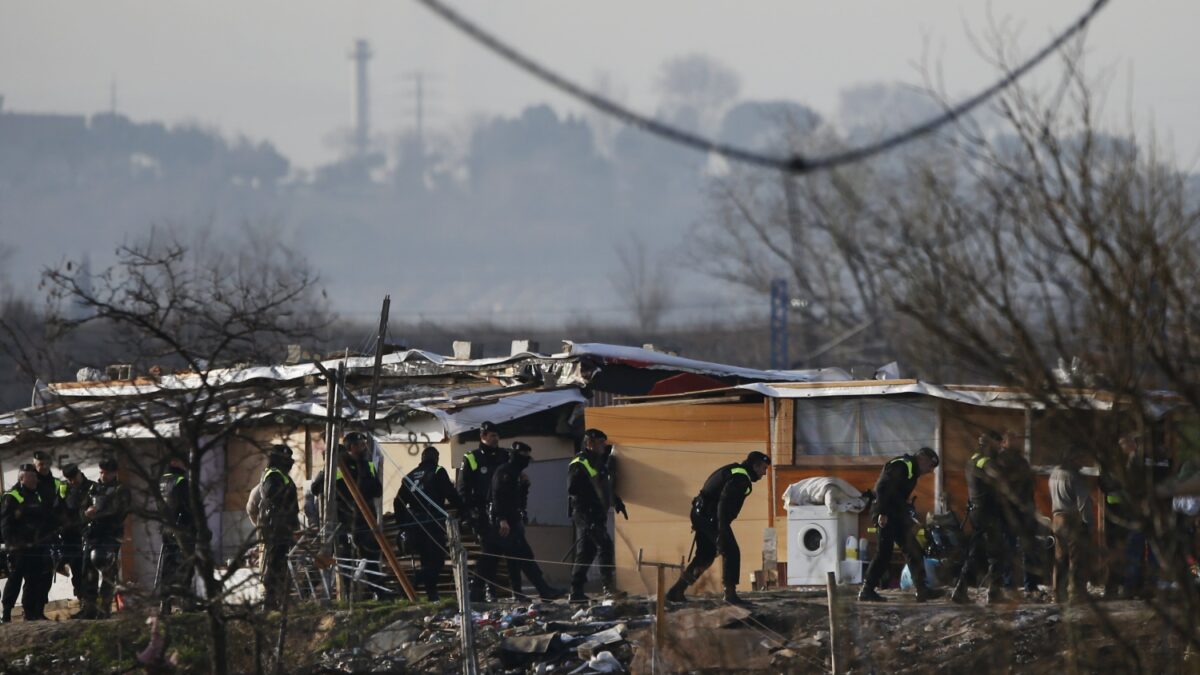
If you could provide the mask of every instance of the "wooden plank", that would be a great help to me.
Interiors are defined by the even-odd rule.
[[[707,405],[691,405],[672,403],[640,406],[618,406],[586,409],[586,426],[603,429],[610,439],[631,445],[651,445],[657,442],[673,444],[693,442],[703,443],[724,442],[745,442],[759,444],[755,449],[765,450],[767,443],[767,419],[764,407],[759,403],[734,403]]]

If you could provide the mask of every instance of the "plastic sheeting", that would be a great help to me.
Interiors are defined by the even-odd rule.
[[[936,399],[913,397],[854,397],[852,398],[796,399],[794,424],[796,455],[814,455],[897,456],[924,446],[934,447],[937,427]]]

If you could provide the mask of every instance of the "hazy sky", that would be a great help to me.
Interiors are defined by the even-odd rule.
[[[406,73],[426,72],[429,92],[427,118],[431,127],[454,130],[474,113],[514,112],[530,102],[549,101],[561,110],[580,109],[474,45],[409,0],[316,1],[0,0],[0,92],[7,110],[92,113],[109,107],[110,81],[116,79],[119,110],[137,120],[194,121],[217,127],[225,134],[269,139],[298,164],[308,166],[333,158],[332,135],[351,121],[351,65],[347,55],[355,38],[368,38],[376,55],[371,65],[373,127],[390,134],[411,125],[413,104]],[[841,89],[857,83],[884,81],[921,82],[917,67],[924,53],[940,64],[948,90],[958,93],[973,92],[995,76],[967,39],[963,26],[984,29],[989,11],[1022,26],[1022,44],[1030,49],[1082,11],[1090,0],[1007,0],[993,3],[928,0],[773,1],[617,0],[589,3],[554,0],[454,0],[453,5],[536,57],[587,84],[606,74],[636,107],[650,109],[657,66],[670,57],[700,50],[729,65],[743,78],[743,98],[792,98],[832,114]],[[1091,29],[1091,62],[1111,69],[1116,85],[1108,106],[1121,116],[1131,109],[1141,123],[1152,119],[1162,137],[1170,137],[1181,160],[1191,162],[1200,150],[1200,92],[1190,71],[1200,60],[1199,3],[1183,0],[1113,0]]]

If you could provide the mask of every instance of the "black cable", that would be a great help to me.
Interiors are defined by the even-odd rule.
[[[527,73],[557,89],[623,122],[671,141],[700,151],[716,153],[728,159],[794,174],[806,174],[860,161],[910,142],[962,117],[1019,79],[1043,61],[1069,39],[1084,29],[1109,0],[1095,0],[1089,9],[1032,57],[991,86],[931,119],[871,144],[820,157],[808,158],[796,153],[786,157],[765,154],[720,142],[667,124],[641,114],[580,86],[533,60],[454,10],[440,0],[415,0],[475,41]]]

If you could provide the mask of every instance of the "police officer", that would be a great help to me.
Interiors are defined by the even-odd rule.
[[[489,510],[491,521],[490,538],[493,543],[484,550],[501,550],[508,560],[508,569],[512,589],[517,599],[521,599],[522,575],[528,577],[534,584],[542,600],[552,600],[563,597],[563,591],[548,584],[527,540],[525,534],[529,481],[523,470],[530,464],[532,447],[520,441],[513,443],[509,461],[497,468],[494,475]]]
[[[61,469],[68,486],[63,502],[61,539],[62,553],[62,561],[70,570],[74,596],[81,601],[84,578],[83,537],[84,526],[83,513],[87,499],[93,484],[74,463],[67,463]]]
[[[968,601],[968,579],[973,578],[980,559],[985,559],[988,565],[987,576],[989,587],[986,601],[990,604],[1000,600],[1000,576],[1009,564],[1009,549],[1005,540],[1005,517],[1003,509],[1003,496],[1001,492],[1004,478],[1000,471],[1001,467],[996,461],[1001,441],[1000,435],[993,431],[988,431],[980,436],[978,449],[968,460],[966,468],[966,479],[968,491],[968,517],[973,529],[969,542],[968,551],[951,599],[960,604]]]
[[[420,565],[419,580],[430,602],[439,601],[438,581],[446,560],[447,537],[443,512],[449,505],[461,510],[462,502],[449,477],[448,473],[439,463],[439,451],[430,445],[422,451],[420,465],[406,475],[394,500],[394,509],[418,554]]]
[[[1004,522],[1006,547],[1010,552],[1010,569],[1006,570],[1006,585],[1020,585],[1028,593],[1035,592],[1041,579],[1042,559],[1036,541],[1038,526],[1036,503],[1034,499],[1034,474],[1021,443],[1022,435],[1010,429],[1002,432],[999,451],[997,456],[998,474],[1004,477],[1002,485],[1002,509],[1005,517]]]
[[[923,447],[913,454],[906,454],[891,460],[884,465],[874,488],[876,499],[872,504],[871,517],[878,531],[878,544],[858,597],[861,602],[882,602],[886,600],[875,591],[891,561],[896,544],[900,545],[913,578],[917,602],[941,596],[941,592],[928,588],[926,584],[924,558],[912,529],[913,523],[909,508],[909,498],[920,477],[933,471],[939,465],[939,458],[931,448]]]
[[[163,502],[162,523],[162,539],[158,567],[158,583],[156,589],[160,598],[160,615],[167,615],[171,612],[172,599],[186,598],[191,585],[194,568],[192,556],[195,550],[195,523],[190,498],[190,484],[187,473],[187,465],[182,457],[173,455],[159,482],[159,487]]]
[[[615,493],[613,483],[614,466],[611,460],[612,446],[608,444],[606,434],[597,428],[585,431],[583,452],[571,461],[568,468],[568,490],[570,509],[576,536],[574,548],[576,557],[571,580],[571,602],[586,602],[588,599],[583,590],[589,568],[598,555],[604,591],[608,595],[616,595],[614,557],[614,543],[608,531],[608,514],[610,509],[628,515],[625,505]]]
[[[62,560],[63,553],[61,535],[65,519],[64,502],[68,486],[67,481],[55,477],[52,473],[53,455],[40,450],[34,452],[34,463],[38,473],[38,490],[43,506],[50,511],[50,536],[47,542],[50,546],[51,568],[45,587],[48,595],[50,585],[53,583],[54,569]]]
[[[338,521],[342,533],[337,538],[336,555],[344,559],[366,559],[367,568],[378,576],[381,552],[367,518],[375,520],[374,500],[382,497],[382,485],[378,477],[378,468],[371,458],[369,440],[365,433],[351,432],[345,435],[344,451],[339,453],[349,474],[345,476],[340,468],[336,469],[335,480]],[[359,509],[345,481],[354,481],[367,505],[369,513],[365,516]],[[324,469],[313,481],[313,493],[319,497],[324,497]],[[373,591],[368,594],[376,595]]]
[[[38,472],[34,464],[25,464],[20,467],[17,485],[5,493],[0,501],[0,528],[9,556],[9,573],[2,595],[2,615],[0,619],[3,623],[11,623],[11,613],[18,595],[24,587],[22,603],[26,621],[44,620],[44,606],[52,571],[48,542],[53,526],[51,514],[38,493]]]
[[[64,480],[54,477],[51,470],[53,458],[49,453],[39,450],[34,453],[34,464],[37,470],[38,480],[37,489],[42,498],[43,504],[54,510],[57,517],[62,501],[66,495],[68,488],[68,483]]]
[[[118,464],[115,459],[107,458],[99,462],[100,478],[92,487],[83,513],[86,524],[84,533],[85,577],[81,611],[71,617],[81,619],[108,619],[117,584],[119,552],[124,538],[124,525],[131,503],[129,491],[118,479]]]
[[[260,479],[260,492],[261,498],[258,525],[260,541],[263,545],[261,563],[264,591],[264,608],[269,610],[281,607],[287,595],[287,557],[299,525],[299,503],[296,485],[288,474],[293,464],[292,451],[287,445],[274,445],[268,453],[268,465]]]
[[[731,526],[739,514],[745,499],[752,492],[752,483],[761,479],[768,471],[771,459],[762,452],[752,451],[743,462],[722,466],[710,475],[693,502],[691,520],[694,532],[695,556],[667,594],[667,599],[677,603],[686,601],[685,592],[713,562],[718,552],[723,558],[722,576],[725,602],[738,605],[750,605],[736,594],[736,588],[740,575],[740,551]]]
[[[499,558],[503,553],[491,536],[488,512],[494,474],[498,468],[509,461],[508,451],[499,447],[499,435],[497,426],[488,420],[480,425],[480,446],[465,454],[456,479],[457,486],[465,511],[465,519],[481,542],[484,554],[477,567],[478,577],[472,585],[471,599],[478,602],[485,600],[485,594],[494,594],[495,581]]]

